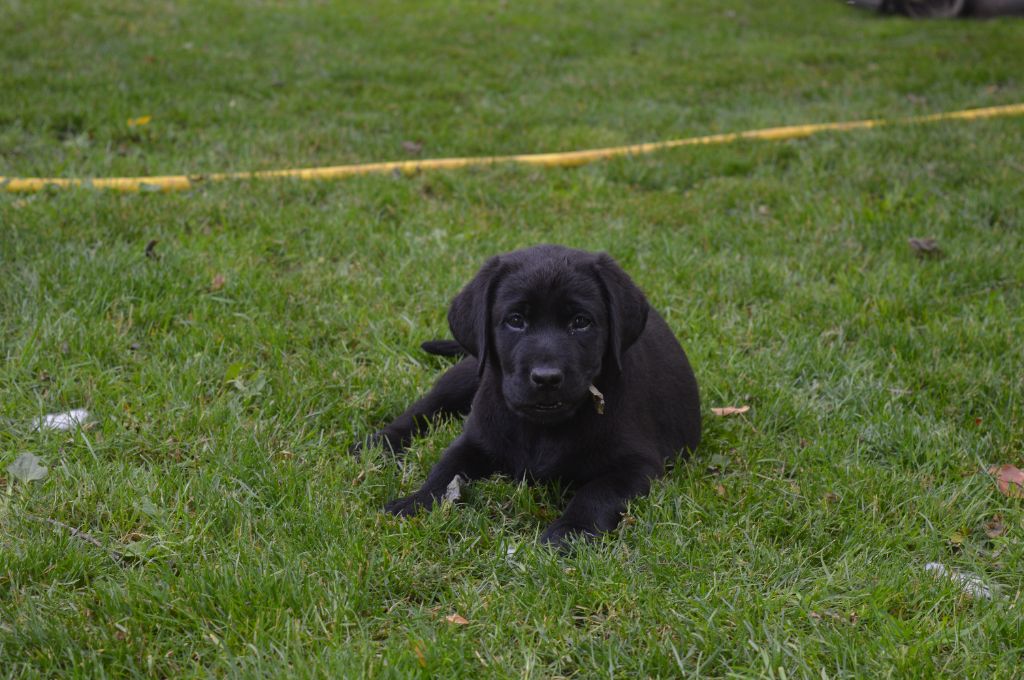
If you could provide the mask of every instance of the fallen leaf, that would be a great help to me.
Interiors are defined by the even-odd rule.
[[[89,416],[89,412],[84,409],[74,409],[68,412],[53,414],[49,414],[44,416],[37,421],[35,429],[40,430],[48,429],[65,431],[70,430],[85,423]]]
[[[463,617],[458,614],[451,614],[446,617],[445,620],[450,623],[458,625],[468,625],[469,621]]]
[[[908,238],[908,243],[912,250],[919,256],[929,256],[938,255],[942,252],[938,245],[937,240],[933,238],[912,238]]]
[[[212,293],[220,290],[225,286],[226,281],[225,277],[221,274],[216,274],[211,281],[209,289]]]
[[[993,466],[989,468],[988,472],[995,476],[997,486],[1000,492],[1009,497],[1014,498],[1024,498],[1024,472],[1010,464],[1005,464],[997,468]]]
[[[234,362],[227,367],[224,377],[224,382],[227,383],[237,380],[240,376],[244,368],[244,364],[241,362]]]
[[[1004,534],[1005,528],[1001,514],[997,514],[985,522],[985,533],[988,538],[993,539],[998,537]]]
[[[129,128],[130,127],[140,127],[148,125],[152,119],[152,115],[145,115],[135,118],[131,118],[126,121]]]
[[[147,496],[143,496],[135,502],[135,508],[150,517],[156,518],[160,518],[163,514],[160,508]]]
[[[827,504],[832,504],[836,503],[840,501],[840,496],[835,493],[830,491],[825,493],[822,498]]]
[[[407,140],[402,142],[401,146],[407,153],[415,155],[421,153],[423,149],[423,145],[414,141],[409,141]]]
[[[982,581],[979,577],[971,573],[949,568],[942,564],[933,562],[925,565],[925,570],[931,572],[937,577],[947,577],[959,585],[964,593],[971,597],[977,597],[991,599],[992,595],[991,591]]]
[[[721,497],[726,497],[727,493],[726,489],[723,484],[718,483],[715,487],[716,494]]]
[[[707,472],[711,474],[716,474],[724,470],[729,465],[731,461],[728,456],[721,454],[715,454],[709,459],[708,463]]]
[[[22,453],[17,459],[7,466],[7,471],[15,478],[24,483],[41,480],[45,478],[48,474],[48,468],[41,464],[41,459],[33,454],[29,453]]]
[[[711,409],[713,414],[719,416],[727,416],[746,413],[750,408],[747,404],[739,407],[716,407]]]
[[[427,666],[427,662],[423,651],[422,644],[418,642],[414,642],[412,646],[413,651],[417,658],[418,663],[421,667],[426,668]]]

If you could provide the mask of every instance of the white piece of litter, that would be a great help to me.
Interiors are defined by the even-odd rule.
[[[446,490],[442,497],[442,502],[449,502],[453,503],[458,501],[461,497],[461,486],[468,481],[460,475],[456,474],[446,488]]]
[[[949,568],[940,563],[932,562],[925,565],[925,570],[929,571],[937,577],[947,577],[955,582],[960,586],[964,593],[972,597],[991,599],[993,595],[991,591],[978,576],[968,572],[962,572],[958,570]]]
[[[64,413],[50,414],[46,415],[36,421],[36,431],[46,429],[66,431],[82,425],[89,419],[89,412],[84,409],[74,409]]]

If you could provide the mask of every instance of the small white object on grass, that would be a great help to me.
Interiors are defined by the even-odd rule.
[[[937,577],[947,577],[955,582],[960,586],[964,593],[972,597],[992,599],[992,592],[977,575],[949,568],[942,564],[936,562],[932,562],[925,565],[925,570],[929,571]]]
[[[461,497],[461,488],[463,484],[467,483],[467,480],[457,473],[446,487],[446,490],[442,497],[442,502],[447,502],[456,503]]]
[[[66,431],[82,425],[89,419],[89,412],[84,409],[74,409],[64,413],[50,414],[46,415],[36,421],[36,431],[45,429]]]

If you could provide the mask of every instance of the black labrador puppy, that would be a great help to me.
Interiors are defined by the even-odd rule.
[[[469,354],[440,378],[430,392],[370,439],[399,452],[432,419],[444,413],[469,413],[463,432],[441,456],[418,491],[388,503],[385,510],[404,517],[437,503],[456,474],[472,480],[496,473],[541,482],[561,479],[576,490],[563,515],[543,532],[542,542],[560,546],[572,535],[592,536],[616,527],[629,499],[648,493],[651,480],[663,474],[666,462],[681,452],[696,450],[701,431],[698,385],[686,355],[671,330],[624,271],[609,256],[545,244],[491,258],[452,302],[447,318],[456,343],[442,340],[424,344],[425,350],[440,354]]]

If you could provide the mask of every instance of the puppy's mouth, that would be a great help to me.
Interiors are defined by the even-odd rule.
[[[541,423],[554,423],[564,420],[572,415],[576,410],[577,404],[559,400],[547,402],[535,402],[518,405],[513,409],[526,419]]]

